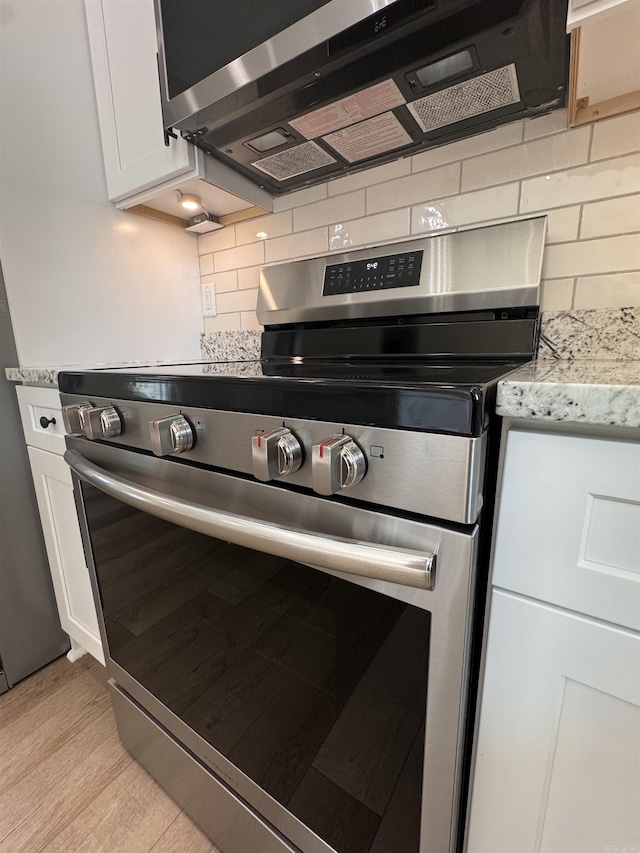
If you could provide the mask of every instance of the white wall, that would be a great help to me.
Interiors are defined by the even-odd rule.
[[[543,270],[542,307],[544,311],[639,306],[640,298],[640,112],[568,131],[565,110],[535,119],[513,122],[496,130],[276,199],[275,213],[198,239],[202,280],[215,286],[218,317],[205,319],[205,331],[258,328],[255,312],[260,264],[378,245],[400,239],[547,212],[550,220]],[[255,237],[259,230],[269,235],[263,242]]]
[[[107,198],[83,2],[79,0],[0,0],[0,251],[20,362],[24,366],[198,358],[202,322],[196,240],[178,229],[116,210]]]

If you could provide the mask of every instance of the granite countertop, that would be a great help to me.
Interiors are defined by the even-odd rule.
[[[166,366],[178,364],[193,364],[205,362],[220,363],[255,360],[260,358],[260,331],[241,331],[217,332],[200,335],[201,358],[193,359],[154,360],[150,361],[51,366],[41,367],[17,367],[5,369],[6,378],[10,381],[57,387],[58,374],[66,370],[104,370],[129,367],[133,369],[144,366]]]
[[[640,427],[640,361],[626,361],[577,360],[557,361],[540,360],[524,366],[498,384],[496,411],[501,416],[533,419],[550,423],[559,422]]]
[[[137,362],[85,365],[65,365],[54,367],[17,367],[5,369],[6,378],[10,381],[56,387],[59,373],[65,371],[92,370],[105,370],[117,368],[132,368],[155,365],[160,366],[167,366],[170,362],[161,361],[157,362]],[[199,363],[201,359],[182,362],[184,363]]]
[[[498,384],[497,411],[501,416],[533,419],[550,423],[559,422],[640,427],[640,308],[598,310],[548,313],[542,315],[542,328],[538,360],[517,370]],[[181,364],[208,362],[215,364],[260,359],[260,331],[231,331],[202,334],[200,344],[202,357]],[[77,370],[140,367],[142,363],[74,366],[6,368],[6,376],[10,381],[56,386],[58,373],[64,370]],[[149,366],[167,366],[169,361],[145,362]]]

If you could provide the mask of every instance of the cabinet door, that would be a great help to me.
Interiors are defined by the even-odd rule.
[[[634,630],[640,630],[640,446],[638,442],[510,429],[507,435],[493,559],[493,585]]]
[[[99,632],[96,610],[83,548],[77,516],[70,470],[61,456],[28,446],[29,456],[54,589],[62,627],[72,639],[104,664],[104,657]]]
[[[640,850],[640,635],[501,591],[493,591],[486,666],[482,696],[475,772],[473,781],[467,853],[599,853]]]
[[[156,53],[157,49],[153,0],[85,0],[90,45],[109,199],[116,201],[192,170],[195,163],[193,148],[182,139],[170,139],[170,146],[165,146],[161,108]]]

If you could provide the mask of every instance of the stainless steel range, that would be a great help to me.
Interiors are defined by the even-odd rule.
[[[498,435],[492,402],[498,379],[534,355],[537,335],[539,281],[546,220],[539,218],[263,269],[258,314],[265,326],[261,361],[61,374],[59,380],[83,536],[98,603],[114,708],[122,742],[227,853],[438,853],[462,849]]]

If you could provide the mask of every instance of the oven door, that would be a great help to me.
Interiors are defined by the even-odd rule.
[[[450,529],[198,467],[68,436],[66,458],[72,468],[88,560],[98,605],[109,674],[128,695],[287,840],[277,849],[318,853],[436,853],[456,848],[477,529]]]

